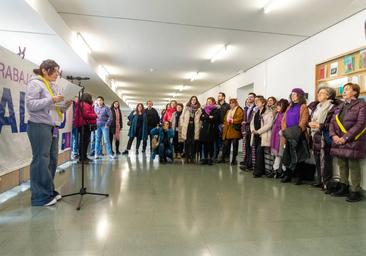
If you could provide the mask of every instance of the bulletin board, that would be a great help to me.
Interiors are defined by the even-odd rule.
[[[326,86],[331,87],[335,89],[337,93],[337,97],[341,97],[343,90],[343,85],[349,82],[356,83],[360,85],[361,90],[360,97],[366,97],[366,45],[365,47],[357,49],[335,57],[322,63],[316,65],[315,72],[316,72],[315,93],[319,87]]]

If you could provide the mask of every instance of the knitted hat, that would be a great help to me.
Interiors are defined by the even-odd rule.
[[[295,88],[291,91],[296,93],[300,96],[305,96],[305,92],[300,88]]]

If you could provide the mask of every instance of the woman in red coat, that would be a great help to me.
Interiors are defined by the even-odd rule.
[[[95,128],[92,127],[96,127],[96,122],[97,116],[92,106],[93,102],[92,97],[89,93],[84,93],[81,102],[76,105],[75,110],[75,127],[78,128],[79,136],[80,140],[79,145],[79,151],[80,161],[84,160],[84,161],[88,162],[89,160],[87,157],[87,151],[90,140],[91,130]],[[84,133],[82,138],[81,136],[81,131],[84,126]]]
[[[339,107],[332,119],[329,130],[330,135],[333,141],[331,148],[331,154],[338,158],[338,165],[340,173],[340,179],[341,185],[339,190],[331,195],[337,197],[348,196],[346,200],[349,202],[361,201],[361,169],[360,160],[364,158],[366,154],[366,104],[363,100],[359,100],[358,97],[360,93],[360,85],[352,83],[348,83],[343,87],[344,89],[342,96],[344,101]]]
[[[175,112],[176,112],[177,102],[176,100],[172,100],[163,117],[163,122],[168,121],[171,125],[172,119],[172,117]]]

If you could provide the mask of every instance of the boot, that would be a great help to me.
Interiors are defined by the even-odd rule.
[[[120,143],[117,139],[116,144],[116,154],[119,155],[122,153],[119,151],[119,147]]]
[[[338,197],[343,197],[348,196],[349,192],[348,187],[346,184],[342,183],[341,182],[340,186],[339,190],[338,190],[330,195],[333,195],[331,196]]]
[[[360,192],[351,192],[349,196],[346,199],[347,202],[356,202],[361,201],[361,196]]]
[[[287,183],[291,182],[292,178],[291,171],[286,170],[284,173],[284,174],[281,180],[282,183]]]
[[[226,160],[224,155],[222,155],[221,159],[217,162],[219,163],[226,163]]]

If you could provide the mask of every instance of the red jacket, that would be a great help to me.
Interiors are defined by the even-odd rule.
[[[175,111],[176,113],[176,109],[174,108],[169,107],[166,111],[164,115],[163,121],[166,122],[164,121],[169,121],[171,123],[172,120],[171,120],[174,113]]]
[[[81,102],[80,105],[83,106],[83,111],[82,109],[84,119],[83,121],[79,112],[79,104],[76,104],[75,106],[74,121],[74,127],[78,128],[84,125],[91,124],[96,124],[97,116],[92,106],[89,104],[85,102]]]

